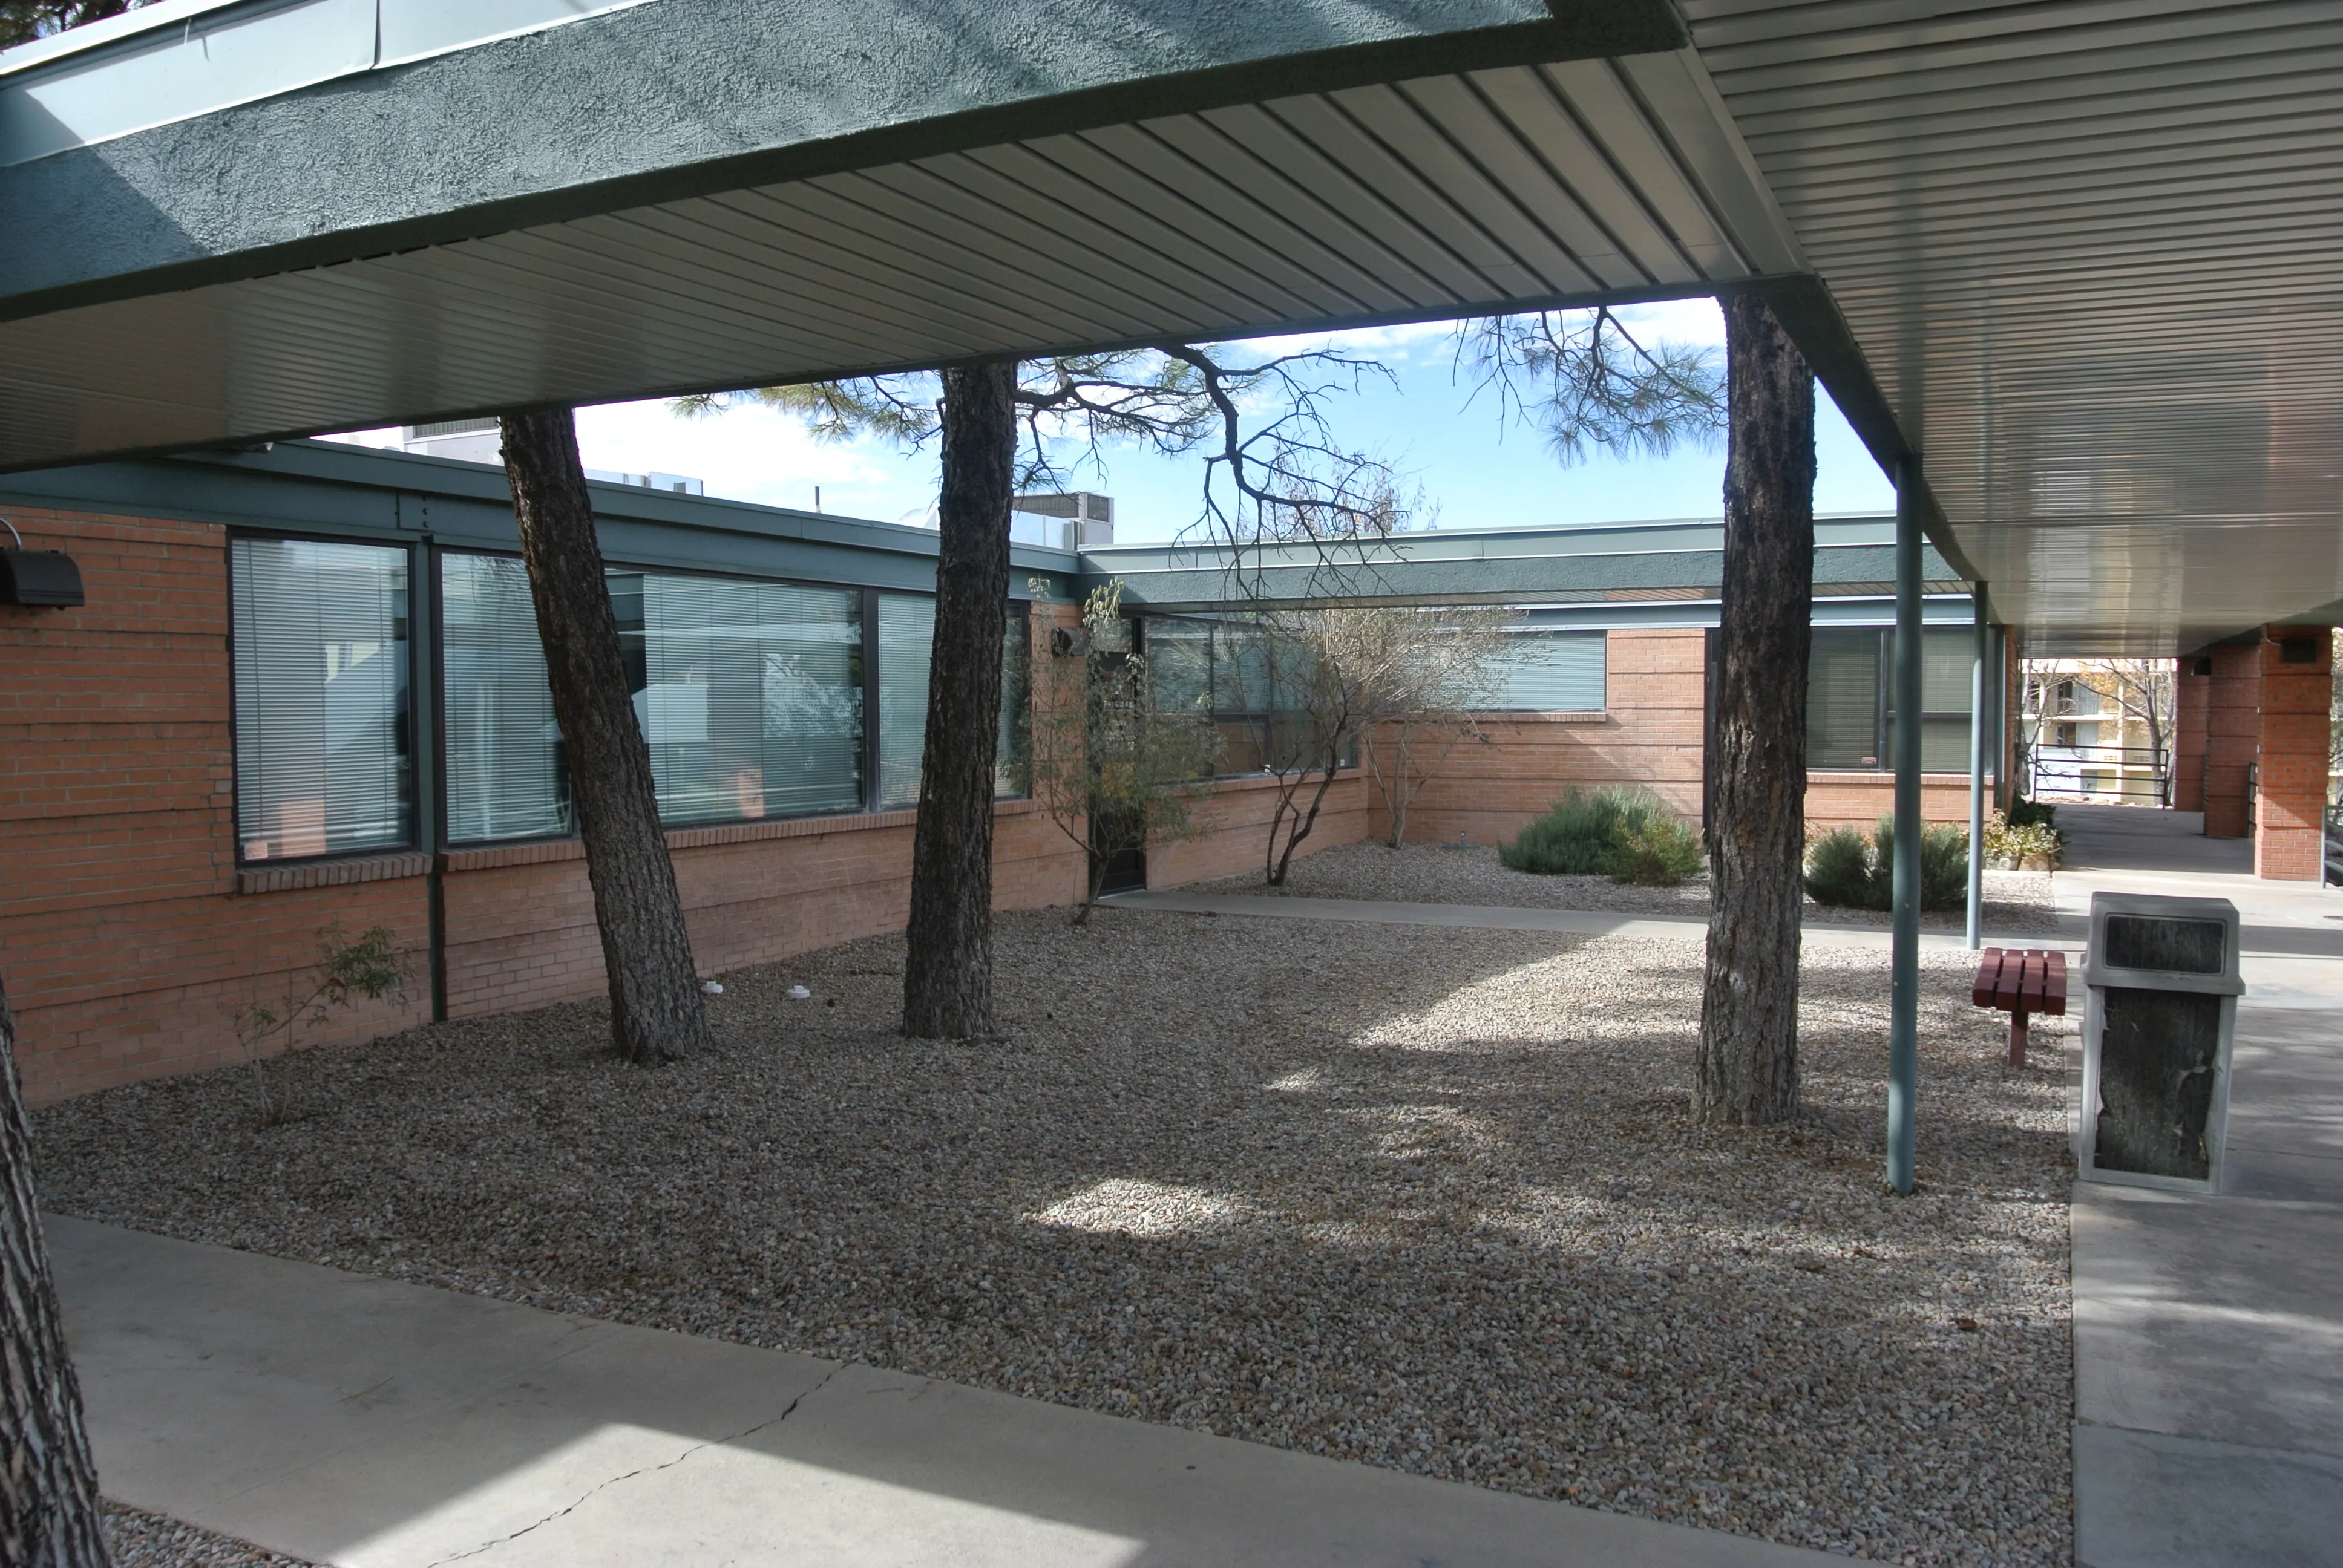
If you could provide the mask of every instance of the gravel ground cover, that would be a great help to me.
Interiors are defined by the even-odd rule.
[[[1269,888],[1257,871],[1195,885],[1184,890],[1654,914],[1708,916],[1710,905],[1705,872],[1674,888],[1623,887],[1602,876],[1544,875],[1512,870],[1502,864],[1493,848],[1359,843],[1333,847],[1294,860],[1283,888]],[[2055,934],[2056,919],[2049,873],[1988,870],[1984,873],[1985,928],[1989,934]],[[1888,913],[1822,905],[1808,898],[1804,907],[1808,922],[1885,927],[1891,922]],[[1961,930],[1966,915],[1954,911],[1923,911],[1924,929]]]
[[[1686,1116],[1700,942],[1196,917],[1109,907],[1079,930],[1050,912],[1003,918],[995,940],[1003,1039],[973,1046],[899,1037],[900,940],[864,940],[728,978],[709,1055],[652,1072],[611,1059],[598,1002],[418,1029],[370,1045],[310,1050],[273,1067],[302,1114],[263,1132],[235,1071],[132,1085],[45,1110],[35,1119],[44,1191],[62,1212],[554,1308],[835,1357],[1529,1494],[1905,1563],[2063,1564],[2071,1559],[2066,1151],[2056,1051],[2020,1072],[1999,1066],[2000,1023],[1969,1006],[1962,955],[1924,954],[1921,1191],[1900,1201],[1880,1188],[1885,955],[1810,944],[1804,996],[1807,1118],[1783,1129],[1700,1131]]]
[[[106,1505],[104,1527],[116,1568],[317,1568],[308,1561],[273,1553],[242,1541],[162,1515],[108,1502]]]

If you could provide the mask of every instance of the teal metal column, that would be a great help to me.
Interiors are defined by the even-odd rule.
[[[1916,1075],[1917,960],[1921,834],[1922,649],[1920,485],[1918,458],[1905,457],[1896,471],[1896,617],[1893,686],[1894,830],[1890,1052],[1886,1139],[1888,1183],[1898,1194],[1913,1191]]]
[[[1971,700],[1968,854],[1966,935],[1968,950],[1981,949],[1982,835],[1984,825],[1984,789],[1988,636],[1985,584],[1980,582],[1973,586],[1974,643]]]

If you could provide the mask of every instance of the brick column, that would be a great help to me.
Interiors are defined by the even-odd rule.
[[[2171,806],[2177,811],[2203,811],[2206,800],[2207,718],[2212,660],[2208,656],[2185,657],[2177,661],[2172,758]]]
[[[2207,685],[2204,788],[2205,835],[2215,838],[2243,839],[2251,833],[2247,797],[2247,774],[2258,749],[2261,649],[2257,644],[2218,644],[2210,650],[2212,669]]]
[[[2321,877],[2329,739],[2331,634],[2326,628],[2272,627],[2259,648],[2261,699],[2258,808],[2255,838],[2256,876],[2268,879],[2318,881]]]

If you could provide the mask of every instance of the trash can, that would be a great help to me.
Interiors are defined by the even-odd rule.
[[[2099,892],[2092,900],[2087,956],[2081,1113],[2076,1133],[2077,1171],[2082,1180],[2198,1192],[2217,1191],[2222,1161],[2237,998],[2241,993],[2238,913],[2227,900]]]

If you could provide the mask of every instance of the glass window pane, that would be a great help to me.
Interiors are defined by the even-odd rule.
[[[1145,623],[1143,644],[1151,702],[1158,713],[1171,714],[1208,712],[1212,706],[1212,628],[1209,623],[1169,618],[1149,618]]]
[[[442,557],[443,690],[448,835],[454,842],[567,834],[574,829],[561,749],[526,570],[519,559],[449,553]]]
[[[1510,656],[1495,671],[1496,680],[1486,708],[1494,711],[1600,711],[1605,708],[1605,632],[1530,632],[1514,634],[1507,639]]]
[[[1967,712],[1971,705],[1974,635],[1970,629],[1956,628],[1928,628],[1923,633],[1923,713]],[[1888,698],[1889,712],[1896,710],[1892,687]]]
[[[1808,767],[1819,769],[1872,769],[1885,765],[1876,749],[1878,742],[1879,660],[1884,639],[1876,630],[1816,630],[1813,635],[1808,689]]]
[[[1922,722],[1922,767],[1924,771],[1967,773],[1969,765],[1969,722],[1966,716],[1942,716],[1924,715]],[[1891,716],[1887,725],[1892,744],[1896,720]]]
[[[858,809],[862,798],[861,596],[858,592],[719,578],[640,574],[640,631],[629,634],[642,658],[635,707],[650,750],[663,819],[672,822],[714,821]]]
[[[922,757],[929,703],[936,603],[931,598],[887,594],[878,598],[879,687],[879,809],[890,809],[915,807],[920,798]]]
[[[231,544],[237,823],[241,856],[249,861],[395,848],[411,842],[407,702],[407,553],[403,548],[305,541],[238,538]]]

